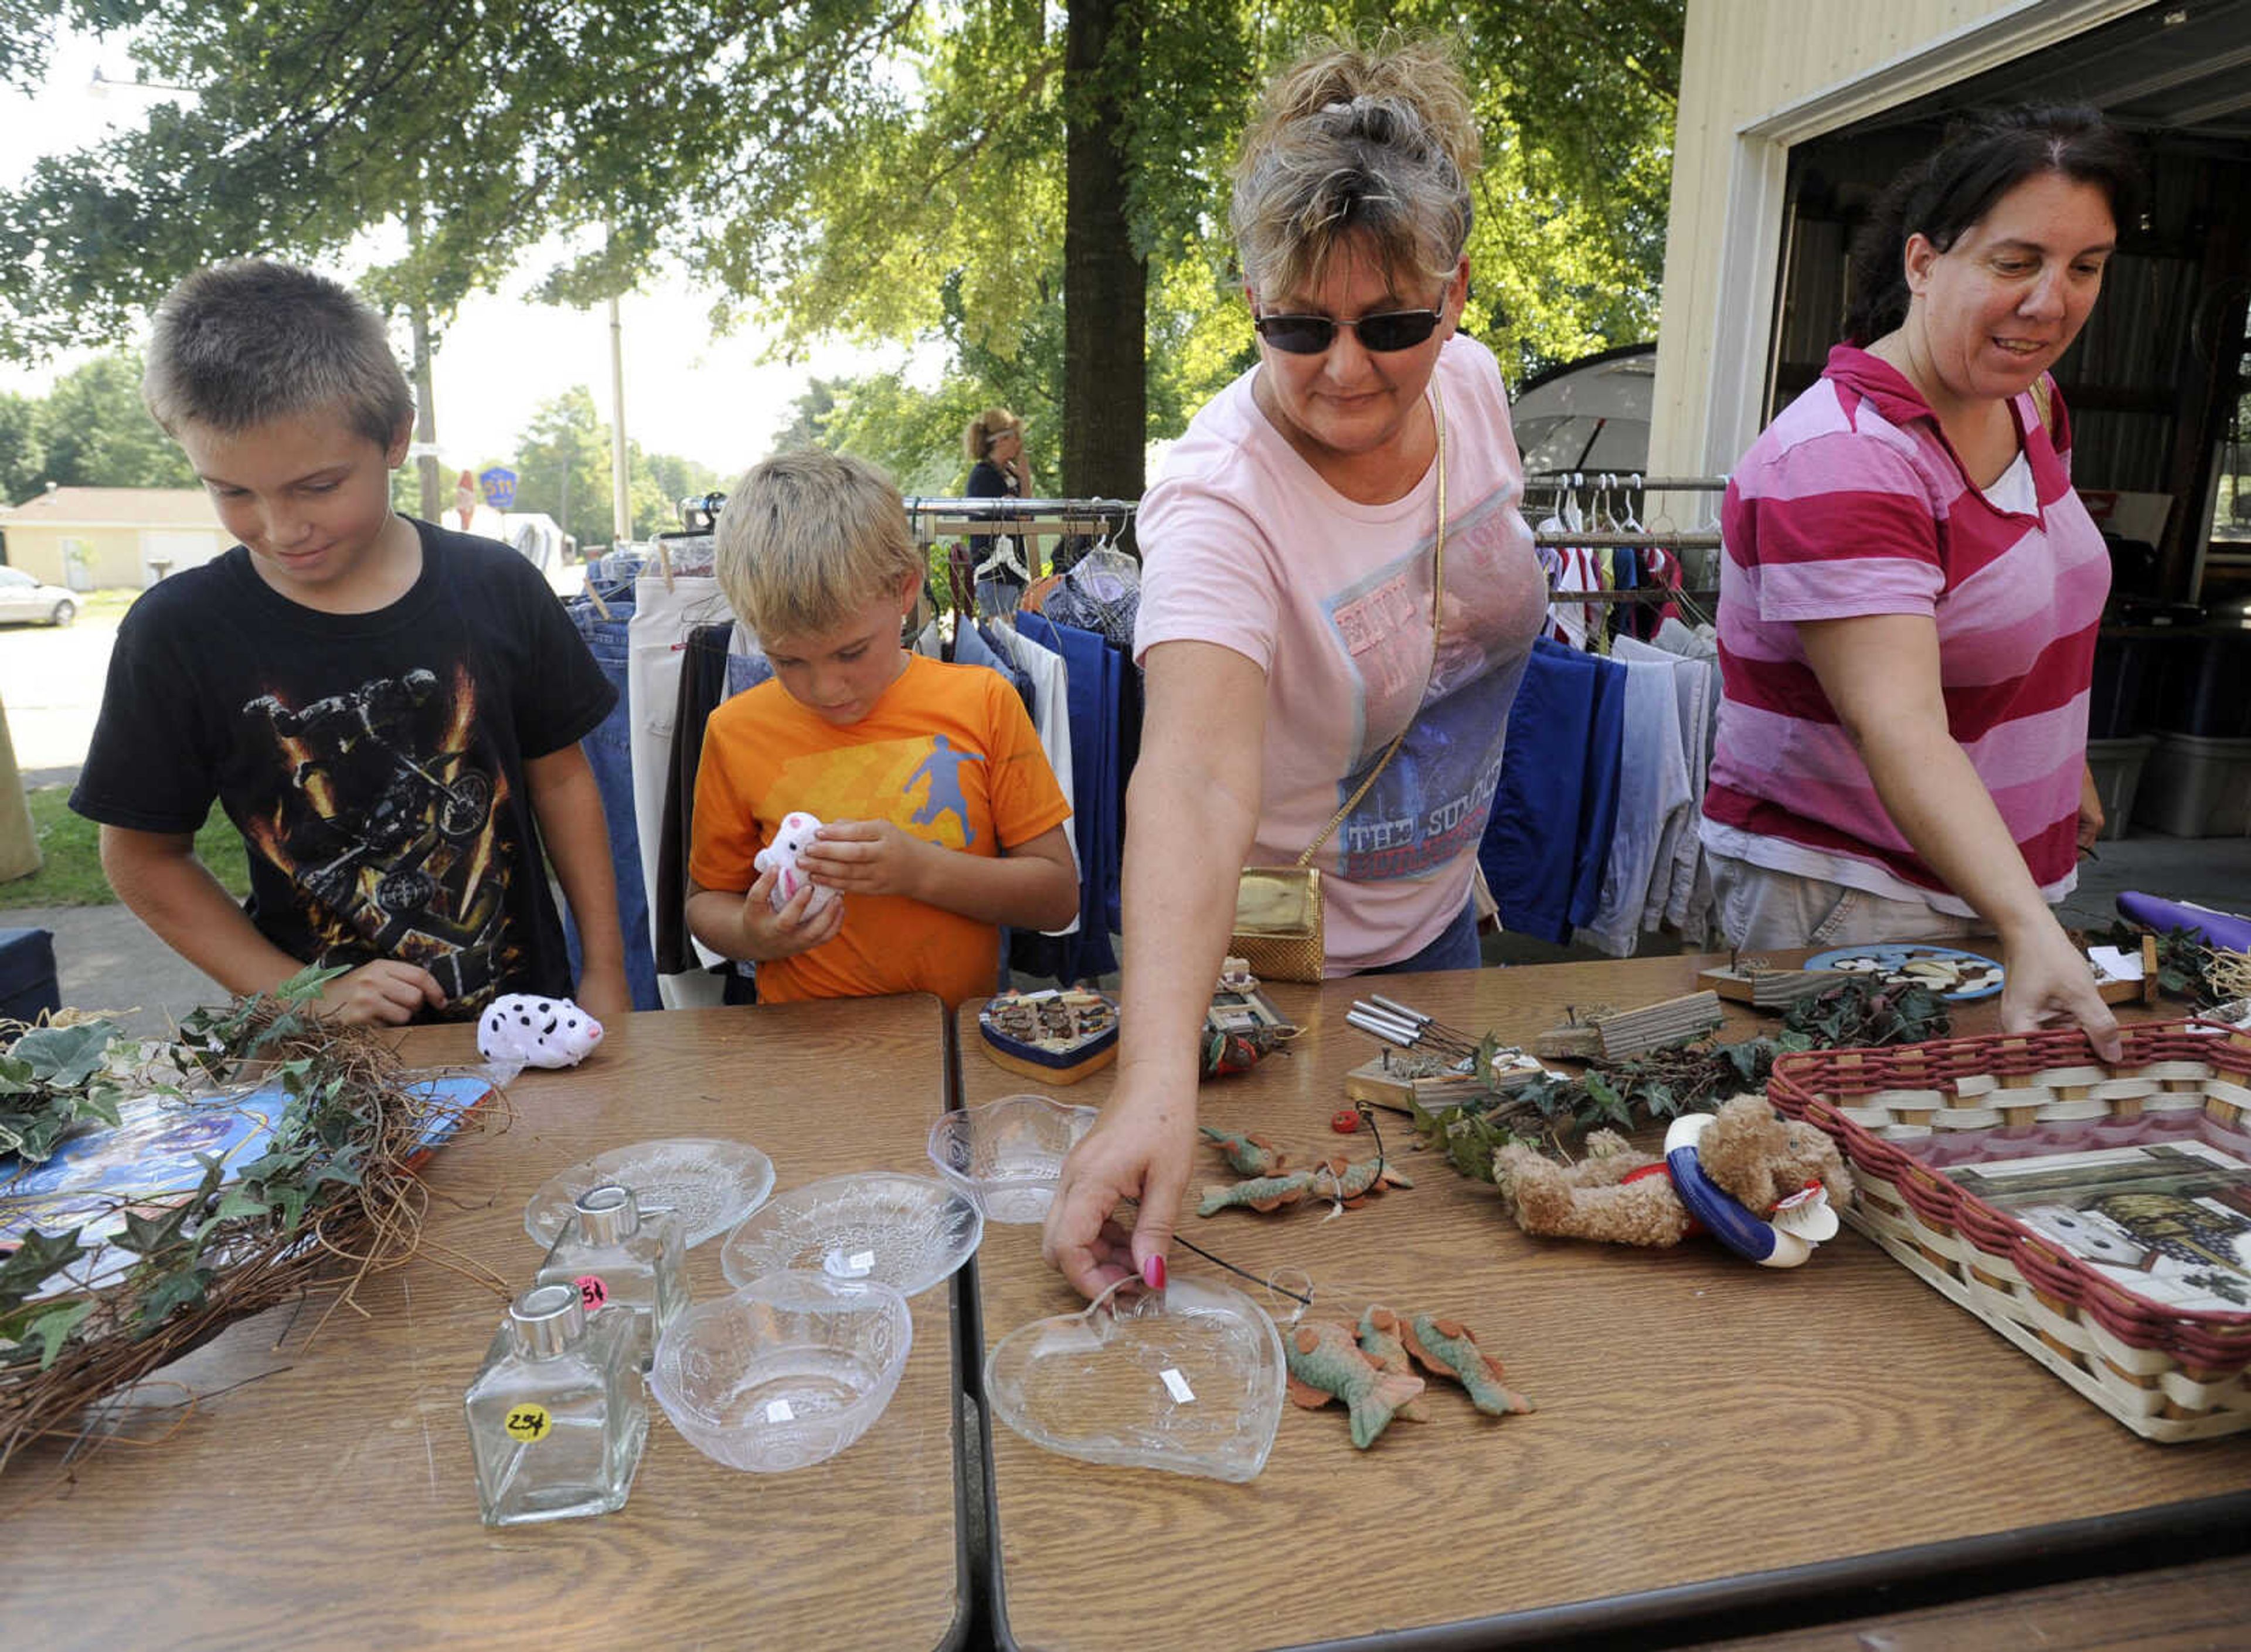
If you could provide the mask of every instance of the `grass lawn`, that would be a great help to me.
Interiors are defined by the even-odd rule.
[[[115,900],[100,866],[97,825],[69,811],[67,787],[39,788],[26,794],[45,864],[36,873],[0,885],[0,909],[110,904]],[[196,839],[197,855],[237,899],[247,893],[248,886],[245,850],[239,836],[224,814],[215,810]]]

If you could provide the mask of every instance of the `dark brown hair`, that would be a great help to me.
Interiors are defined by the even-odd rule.
[[[1984,218],[2005,194],[2028,179],[2052,172],[2103,190],[2114,220],[2122,230],[2130,224],[2140,188],[2140,164],[2126,141],[2090,107],[2024,107],[1989,112],[1950,129],[1939,149],[1895,179],[1879,200],[1854,242],[1850,269],[1852,297],[1846,319],[1848,342],[1863,346],[1900,327],[1909,308],[1904,265],[1906,241],[1918,233],[1943,253]]]

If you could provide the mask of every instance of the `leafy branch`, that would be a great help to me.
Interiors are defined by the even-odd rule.
[[[1730,1094],[1763,1089],[1777,1056],[1805,1049],[1907,1044],[1945,1037],[1951,1023],[1943,1002],[1927,989],[1849,979],[1790,1005],[1780,1036],[1721,1044],[1690,1044],[1617,1060],[1593,1062],[1579,1079],[1548,1076],[1502,1091],[1494,1080],[1499,1039],[1488,1034],[1474,1059],[1487,1087],[1484,1093],[1433,1113],[1409,1100],[1413,1127],[1460,1175],[1491,1183],[1494,1151],[1515,1142],[1555,1143],[1600,1127],[1630,1131],[1714,1105]]]
[[[88,1405],[144,1377],[224,1324],[333,1280],[339,1259],[350,1271],[345,1289],[371,1269],[403,1261],[413,1253],[422,1198],[409,1163],[457,1104],[412,1081],[390,1045],[364,1029],[338,1029],[309,1008],[336,970],[307,969],[270,995],[189,1016],[162,1059],[188,1079],[278,1087],[286,1100],[260,1156],[231,1167],[208,1155],[195,1190],[156,1199],[119,1197],[115,1230],[88,1244],[83,1225],[59,1234],[31,1230],[0,1260],[0,1468],[24,1441],[68,1423]],[[0,1060],[0,1094],[20,1158],[44,1161],[69,1131],[94,1123],[118,1124],[120,1101],[152,1089],[133,1081],[123,1052],[139,1049],[105,1024],[25,1033]]]

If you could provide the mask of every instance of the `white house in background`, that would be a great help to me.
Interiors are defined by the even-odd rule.
[[[2251,294],[2251,0],[1688,0],[1647,472],[1711,476],[1728,472],[1776,412],[1816,376],[1842,317],[1846,247],[1882,184],[1940,140],[1948,119],[1977,108],[2022,102],[2095,104],[2144,146],[2152,187],[2143,221],[2123,226],[2101,304],[2055,374],[2073,415],[2074,479],[2102,512],[2129,523],[2120,496],[2155,496],[2153,581],[2178,597],[2251,571],[2251,415],[2241,414],[2247,294]],[[1712,496],[1674,496],[1670,512],[1683,522],[1712,508]]]
[[[204,489],[58,487],[13,507],[0,508],[0,546],[9,565],[29,572],[43,582],[81,591],[100,587],[144,588],[163,574],[208,561],[234,543],[218,524]]]

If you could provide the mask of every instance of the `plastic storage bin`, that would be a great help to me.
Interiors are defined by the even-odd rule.
[[[60,1001],[52,933],[42,928],[0,928],[0,1017],[29,1022],[59,1008]]]
[[[2102,635],[2098,638],[2093,658],[2089,699],[2088,734],[2095,741],[2114,741],[2137,733],[2148,721],[2144,710],[2146,681],[2153,645],[2148,638]]]
[[[2241,740],[2251,737],[2251,694],[2245,693],[2245,684],[2251,682],[2251,632],[2234,635],[2188,636],[2173,640],[2164,650],[2153,726],[2207,739]]]
[[[2088,739],[2085,759],[2094,778],[2106,819],[2102,837],[2108,841],[2123,837],[2133,813],[2140,781],[2147,758],[2158,743],[2157,736],[2146,735],[2126,738]]]
[[[2133,817],[2137,823],[2179,837],[2202,837],[2251,834],[2251,739],[2213,739],[2168,731],[2157,735],[2157,745],[2146,760],[2136,795]]]

